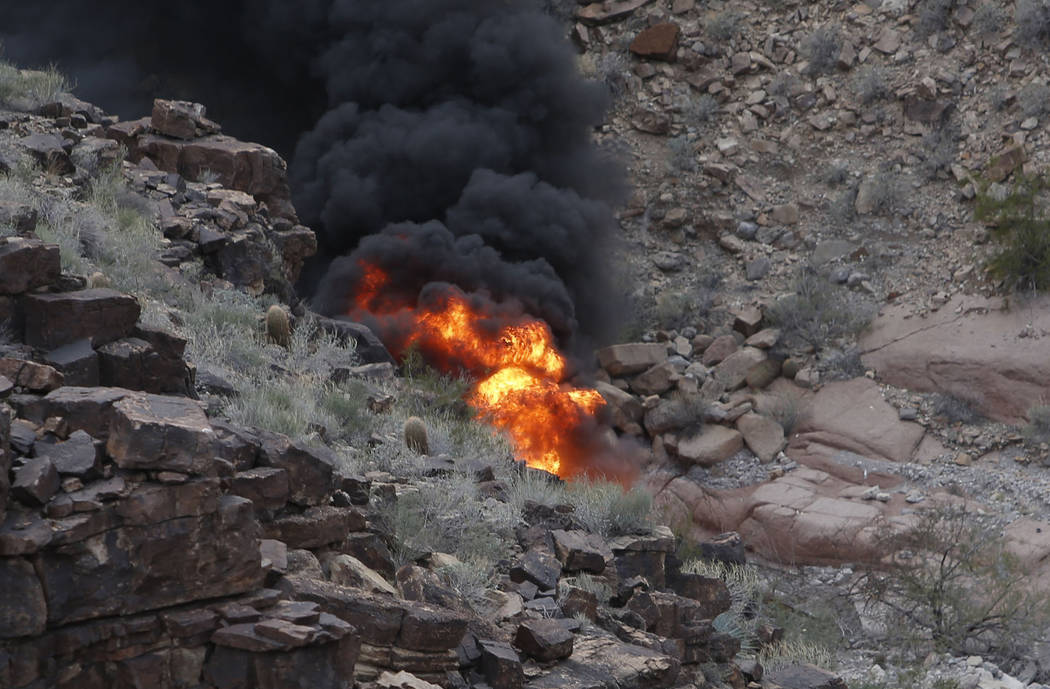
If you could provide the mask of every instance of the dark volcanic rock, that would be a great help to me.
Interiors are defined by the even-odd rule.
[[[44,505],[60,488],[60,478],[52,462],[46,457],[38,457],[25,461],[24,465],[14,470],[14,480],[11,487],[12,495],[27,505]]]
[[[326,501],[333,488],[333,468],[337,461],[335,454],[326,448],[314,448],[292,440],[280,434],[260,430],[259,435],[261,443],[259,454],[259,465],[282,468],[287,471],[290,489],[289,501],[304,506],[320,505]]]
[[[133,331],[141,309],[133,297],[105,288],[98,288],[65,293],[29,295],[25,297],[25,341],[32,346],[47,349],[57,348],[84,338],[90,338],[95,347],[127,336]]]
[[[19,558],[0,558],[0,589],[3,593],[0,598],[0,638],[11,638],[39,634],[44,631],[47,621],[47,610],[42,587],[32,565],[26,560]],[[4,670],[0,667],[0,679]]]
[[[18,143],[45,169],[55,174],[64,175],[72,173],[76,170],[63,146],[63,142],[61,138],[53,134],[36,133],[19,139]]]
[[[133,393],[127,389],[65,386],[46,395],[33,410],[32,418],[38,419],[42,423],[44,419],[55,416],[60,417],[66,422],[71,430],[83,430],[94,438],[103,439],[108,437],[110,427],[115,417],[113,408],[115,403]]]
[[[257,509],[279,509],[287,503],[289,492],[288,472],[284,469],[271,467],[259,467],[236,473],[229,481],[229,493],[252,500]]]
[[[201,474],[215,472],[215,433],[199,403],[184,398],[138,393],[132,393],[113,404],[112,421],[107,446],[108,453],[121,468],[163,470]]]
[[[524,683],[524,671],[518,655],[510,645],[502,642],[489,640],[480,640],[479,645],[481,650],[480,669],[488,685],[495,689],[520,689]]]
[[[565,570],[570,571],[582,571],[599,574],[605,569],[607,559],[611,559],[613,553],[600,538],[582,531],[573,531],[555,530],[551,533],[554,543],[555,551]]]
[[[250,502],[238,497],[221,497],[210,512],[207,505],[190,499],[187,506],[176,502],[159,502],[152,508],[143,506],[135,520],[140,525],[88,530],[81,539],[73,532],[70,542],[40,552],[37,567],[46,593],[49,624],[55,624],[166,607],[189,601],[245,592],[259,585],[263,579],[258,544],[259,533]],[[159,492],[171,494],[168,488]],[[136,501],[134,494],[127,501]]]
[[[90,477],[98,473],[101,468],[99,453],[92,437],[82,430],[77,430],[70,435],[66,441],[50,444],[39,443],[36,448],[37,455],[47,457],[52,462],[59,473],[84,478]]]
[[[0,295],[22,294],[38,287],[49,285],[57,280],[61,272],[59,249],[57,245],[47,244],[37,239],[29,239],[21,237],[0,237]],[[15,228],[27,225],[25,221],[14,219],[18,222]],[[0,225],[5,224],[2,216],[0,216]],[[32,224],[35,227],[35,215]]]
[[[26,360],[3,357],[0,361],[0,374],[12,381],[16,385],[32,392],[43,393],[49,392],[62,386],[64,381],[64,376],[52,367]]]
[[[10,201],[0,201],[0,225],[10,226],[17,234],[24,235],[34,231],[37,225],[38,213],[31,205]]]
[[[3,523],[8,499],[9,483],[9,479],[8,475],[10,470],[12,455],[9,442],[10,432],[10,419],[1,407],[0,410],[0,523]]]
[[[540,661],[546,662],[557,660],[568,657],[572,652],[574,636],[561,621],[553,619],[540,619],[536,620],[527,620],[521,623],[515,635],[514,644],[526,654]]]
[[[62,373],[66,385],[92,387],[98,386],[100,378],[98,356],[92,346],[90,339],[84,338],[51,351],[46,356],[46,361]]]
[[[98,347],[99,372],[101,385],[156,393],[191,394],[194,388],[192,371],[181,357],[181,351],[185,346],[185,341],[181,341],[181,347],[171,348],[166,352],[159,352],[152,343],[137,337],[128,337]],[[156,336],[162,335],[154,330]]]

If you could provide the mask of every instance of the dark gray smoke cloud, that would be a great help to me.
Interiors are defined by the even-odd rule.
[[[345,313],[364,260],[393,274],[398,295],[410,304],[431,282],[452,283],[467,291],[484,291],[492,300],[513,302],[532,314],[546,319],[565,344],[578,335],[595,336],[607,322],[612,291],[606,283],[603,257],[614,224],[609,205],[619,193],[619,173],[589,141],[593,128],[603,120],[605,89],[578,77],[563,26],[537,9],[537,0],[187,0],[171,3],[0,0],[0,37],[10,58],[29,63],[57,62],[78,79],[80,95],[127,116],[144,114],[153,95],[200,100],[231,134],[267,142],[291,157],[293,191],[300,216],[318,231],[326,257],[344,256],[326,265],[312,302],[324,313]],[[314,264],[313,281],[321,274],[321,262]]]

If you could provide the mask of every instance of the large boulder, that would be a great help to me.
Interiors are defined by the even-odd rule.
[[[630,343],[614,345],[598,350],[596,354],[600,365],[612,376],[630,375],[642,372],[668,359],[667,346],[660,343]]]
[[[50,350],[84,338],[90,338],[96,347],[131,334],[140,315],[139,303],[132,297],[108,288],[98,288],[65,293],[33,294],[25,296],[25,340],[28,345]]]
[[[107,520],[79,514],[55,522],[56,533],[50,544],[37,556],[37,570],[45,591],[49,624],[66,624],[74,621],[162,608],[194,600],[230,595],[251,590],[261,584],[263,575],[259,553],[259,529],[249,501],[236,497],[219,495],[217,480],[211,479],[171,487],[143,485],[108,513]],[[119,516],[125,524],[113,526]],[[88,529],[92,519],[99,525]]]
[[[127,469],[144,469],[160,471],[173,471],[194,474],[215,474],[215,462],[216,436],[200,404],[185,398],[138,393],[129,395],[113,404],[113,417],[107,444],[108,452],[118,466]]]
[[[891,385],[922,392],[938,392],[957,396],[971,402],[987,417],[1011,425],[1024,424],[1029,409],[1050,399],[1050,338],[1029,335],[1050,330],[1050,297],[1041,297],[1021,308],[1010,309],[1007,300],[958,295],[938,310],[917,319],[902,305],[885,307],[859,342],[865,367],[876,370],[878,379]]]

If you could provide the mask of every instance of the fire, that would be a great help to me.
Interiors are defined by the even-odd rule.
[[[367,313],[379,322],[380,336],[396,355],[402,355],[409,347],[417,347],[428,360],[447,370],[464,369],[478,380],[468,395],[467,402],[477,410],[480,417],[507,433],[517,455],[532,467],[562,475],[583,462],[585,450],[579,435],[582,428],[605,404],[596,390],[574,387],[564,382],[567,370],[566,358],[555,347],[551,330],[543,321],[521,316],[509,320],[484,303],[473,300],[451,285],[432,303],[414,305],[394,305],[380,296],[389,278],[379,267],[361,262],[362,276],[355,290],[355,317]]]

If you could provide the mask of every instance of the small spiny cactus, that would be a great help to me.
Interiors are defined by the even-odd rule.
[[[426,425],[424,421],[418,417],[412,416],[405,421],[403,432],[406,445],[409,449],[421,455],[425,455],[429,454],[429,445]]]
[[[271,341],[286,349],[290,346],[291,336],[291,330],[287,313],[277,304],[270,306],[266,314],[266,334]]]
[[[108,288],[112,287],[112,282],[106,275],[101,272],[96,271],[89,276],[87,280],[87,286],[89,289],[102,288]]]

